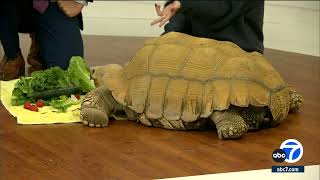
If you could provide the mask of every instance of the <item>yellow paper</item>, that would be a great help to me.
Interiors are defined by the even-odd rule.
[[[0,85],[1,89],[0,93],[1,101],[2,103],[5,107],[10,113],[12,115],[17,118],[17,123],[20,124],[42,124],[65,123],[69,123],[80,122],[80,104],[74,105],[68,108],[66,112],[62,113],[63,112],[58,112],[58,110],[50,106],[45,106],[41,108],[40,107],[38,112],[34,112],[29,110],[24,109],[23,106],[12,106],[11,103],[11,94],[15,84],[18,80],[13,80],[11,81],[0,81]]]

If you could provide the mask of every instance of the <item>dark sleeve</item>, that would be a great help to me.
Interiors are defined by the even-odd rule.
[[[164,6],[166,7],[168,5],[175,1],[176,0],[169,0],[167,1],[166,1]]]
[[[169,32],[179,32],[189,34],[191,33],[191,30],[189,18],[187,17],[182,13],[181,14],[179,10],[173,17],[171,17],[169,21],[164,27],[165,32],[161,35],[168,33]],[[167,1],[166,2],[164,6],[166,6],[165,7],[175,1],[176,0],[169,0]]]
[[[178,13],[174,15],[164,27],[165,33],[163,34],[170,32],[179,32],[189,34],[191,33],[191,26],[188,17],[187,17],[182,13]]]
[[[261,1],[253,1],[249,3],[245,13],[245,21],[251,28],[255,33],[260,41],[263,42],[264,39],[263,34],[264,13],[264,0],[259,0]]]
[[[223,28],[229,24],[233,22],[234,19],[238,18],[245,8],[248,3],[246,0],[233,0],[235,1],[227,0],[200,1],[192,0],[181,0],[181,11],[184,13],[189,15],[189,16],[197,18],[207,25],[210,30],[215,30]]]

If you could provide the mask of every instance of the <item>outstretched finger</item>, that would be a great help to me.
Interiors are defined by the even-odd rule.
[[[166,16],[161,16],[163,17],[158,17],[160,18],[156,19],[149,24],[152,26],[160,22],[162,22],[165,17]]]
[[[156,3],[155,5],[155,9],[156,11],[158,16],[163,16],[163,11],[161,11],[161,6],[160,5]]]
[[[171,17],[171,15],[167,16],[164,16],[162,20],[159,25],[159,27],[161,27],[167,22],[168,22]]]

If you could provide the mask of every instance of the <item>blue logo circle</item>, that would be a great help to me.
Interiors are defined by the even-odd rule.
[[[302,158],[303,152],[303,148],[302,144],[298,141],[294,139],[287,139],[281,144],[280,149],[282,149],[284,151],[286,155],[285,162],[289,163],[293,163],[297,162]]]

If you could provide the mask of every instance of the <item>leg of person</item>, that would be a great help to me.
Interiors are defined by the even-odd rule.
[[[77,17],[73,18],[68,17],[61,11],[56,3],[50,3],[48,9],[42,14],[36,12],[36,39],[38,40],[40,48],[40,55],[44,62],[46,68],[57,66],[67,70],[69,63],[71,56],[79,56],[83,57],[83,44],[79,26],[79,21]]]
[[[19,21],[18,2],[17,0],[11,0],[9,1],[2,1],[0,8],[0,20],[1,24],[0,33],[0,38],[5,54],[0,64],[0,80],[8,80],[15,79],[22,75],[24,75],[25,71],[25,65],[23,57],[21,54],[19,44],[18,25]]]
[[[44,69],[44,66],[43,61],[40,55],[39,43],[36,39],[36,34],[34,33],[30,33],[31,43],[31,44],[29,52],[27,59],[27,61],[30,66],[28,68],[28,74],[31,75],[31,73],[35,71],[39,71]]]
[[[33,71],[38,71],[43,69],[43,62],[41,58],[40,59],[40,54],[39,45],[35,38],[35,12],[33,6],[33,0],[26,0],[19,2],[19,31],[21,33],[26,33],[30,35],[31,40],[31,44],[27,58],[27,61],[30,66],[28,68],[28,72],[29,76]]]

